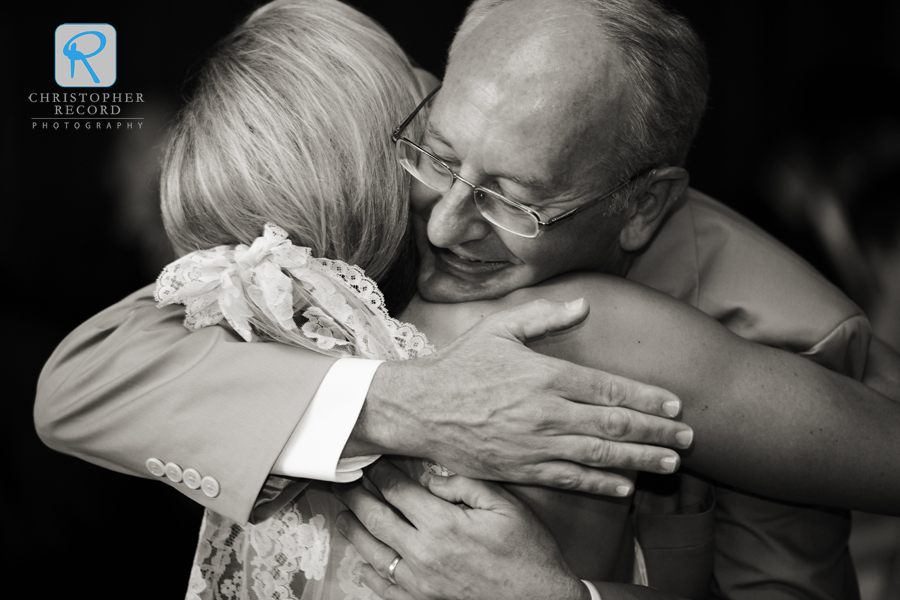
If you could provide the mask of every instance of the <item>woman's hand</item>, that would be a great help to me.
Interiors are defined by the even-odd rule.
[[[553,537],[530,510],[508,492],[497,485],[460,476],[444,477],[434,476],[429,483],[430,493],[383,459],[367,470],[367,475],[389,503],[401,512],[405,520],[360,484],[334,487],[337,495],[356,515],[344,511],[338,518],[338,527],[371,566],[365,566],[363,582],[384,600],[434,599],[471,599],[514,600],[555,598],[562,600],[589,600],[589,591],[567,566]],[[394,568],[395,585],[389,581],[388,568],[398,555],[402,558]]]

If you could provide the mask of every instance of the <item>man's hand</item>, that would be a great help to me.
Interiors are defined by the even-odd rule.
[[[367,475],[384,496],[385,500],[401,511],[405,520],[361,485],[335,487],[336,495],[356,514],[340,513],[337,526],[371,566],[364,567],[363,582],[384,600],[435,599],[463,599],[522,600],[528,598],[586,600],[590,597],[587,589],[567,566],[554,539],[533,513],[505,490],[497,485],[457,476],[447,478],[434,476],[429,486],[432,493],[411,480],[387,461],[381,460],[366,471]],[[388,579],[388,567],[398,554],[402,558],[394,570],[395,586]]]
[[[588,317],[586,301],[564,303],[542,300],[489,316],[447,347],[431,356],[404,362],[384,363],[377,371],[359,419],[343,456],[378,453],[425,457],[468,477],[578,490],[597,494],[624,496],[634,491],[631,482],[622,476],[597,469],[610,468],[666,473],[675,471],[681,461],[677,453],[669,449],[690,447],[693,433],[687,425],[669,419],[680,414],[681,402],[665,390],[535,353],[524,346],[525,341],[573,327]]]

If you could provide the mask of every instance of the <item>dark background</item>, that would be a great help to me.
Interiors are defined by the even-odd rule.
[[[3,548],[10,581],[26,582],[29,597],[41,598],[82,591],[96,598],[176,598],[184,595],[202,510],[166,486],[104,470],[46,449],[36,437],[30,413],[40,368],[62,338],[83,320],[152,280],[168,259],[166,245],[158,240],[159,222],[153,166],[158,135],[181,101],[184,78],[214,42],[232,29],[258,2],[229,0],[220,2],[148,2],[30,3],[16,7],[19,16],[3,19],[2,153],[3,319],[6,344],[3,367],[7,415],[3,438],[4,484],[0,502],[6,518]],[[694,186],[734,207],[780,238],[841,284],[815,233],[802,223],[785,221],[766,199],[765,174],[774,157],[797,138],[817,150],[852,143],[853,132],[880,118],[897,118],[898,96],[894,86],[900,72],[900,3],[891,1],[836,3],[790,0],[767,2],[682,0],[670,3],[693,21],[708,45],[712,75],[711,104],[688,164]],[[66,92],[54,82],[52,40],[55,27],[66,22],[112,23],[118,33],[118,80],[108,92],[142,92],[147,104],[123,105],[124,115],[146,118],[141,131],[33,130],[31,117],[50,115],[48,106],[28,103],[30,92]],[[464,11],[465,2],[377,1],[350,2],[382,23],[420,64],[440,76],[451,36]],[[896,218],[896,200],[881,209]]]

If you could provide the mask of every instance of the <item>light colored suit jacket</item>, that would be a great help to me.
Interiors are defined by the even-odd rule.
[[[164,464],[171,462],[217,480],[219,491],[215,497],[164,477],[157,478],[201,504],[237,522],[247,522],[256,504],[273,498],[283,486],[283,479],[267,476],[334,359],[308,350],[277,344],[248,344],[229,329],[215,326],[191,333],[182,325],[184,311],[179,305],[156,309],[152,285],[139,290],[85,322],[63,340],[44,367],[38,384],[35,418],[39,436],[51,448],[122,473],[156,479],[147,469],[147,459],[155,458]]]
[[[286,481],[266,476],[334,359],[301,349],[274,344],[246,344],[227,329],[216,327],[189,334],[181,324],[184,312],[175,306],[156,310],[150,285],[84,323],[62,342],[45,366],[39,383],[35,414],[39,436],[52,448],[118,471],[148,478],[147,458],[174,463],[215,478],[221,487],[215,498],[164,477],[160,479],[208,508],[239,522],[250,520],[254,507],[276,498]],[[857,308],[812,268],[750,222],[692,189],[632,268],[628,277],[696,306],[747,339],[799,353],[827,367],[859,378],[862,374],[869,340],[868,323]],[[684,595],[703,597],[711,590],[728,598],[766,597],[844,598],[846,589],[856,589],[845,545],[850,522],[848,515],[773,503],[734,492],[717,496],[708,483],[685,479],[687,494],[657,494],[647,489],[637,501],[636,531],[647,555],[651,585]],[[760,505],[793,516],[774,523]],[[822,531],[811,548],[809,527]],[[763,550],[774,558],[761,570]]]
[[[847,545],[850,529],[850,514],[844,511],[785,504],[746,494],[684,473],[677,478],[643,475],[639,478],[634,517],[636,534],[644,549],[651,586],[690,598],[769,599],[850,599],[860,597]],[[858,308],[809,265],[749,221],[693,189],[675,209],[644,253],[636,261],[627,278],[653,287],[697,307],[746,339],[800,354],[826,367],[861,380],[871,334],[867,320]]]

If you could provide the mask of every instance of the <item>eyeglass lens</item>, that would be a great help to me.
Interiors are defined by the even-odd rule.
[[[439,192],[448,192],[452,185],[454,180],[452,173],[443,165],[437,162],[404,139],[399,139],[398,144],[398,157],[401,164],[411,175],[429,187]]]
[[[534,218],[511,205],[480,190],[475,190],[474,199],[477,208],[488,221],[510,232],[526,237],[532,238],[536,236],[539,230],[539,224]]]
[[[539,225],[533,217],[482,189],[476,188],[473,195],[475,204],[479,211],[489,222],[510,232],[527,237],[535,237],[539,230]],[[449,191],[454,182],[454,175],[448,168],[420,150],[402,137],[397,144],[399,162],[413,176],[431,189],[443,193]]]

